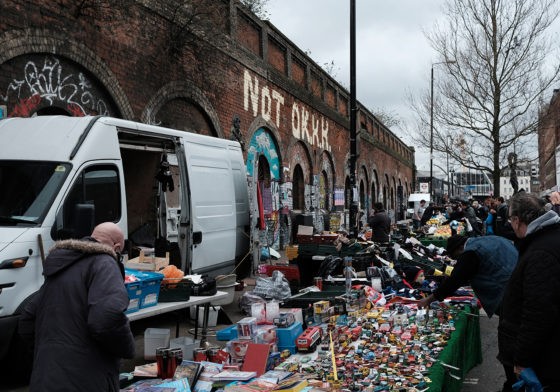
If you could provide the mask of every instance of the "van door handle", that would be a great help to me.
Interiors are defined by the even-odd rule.
[[[195,245],[200,244],[202,241],[202,232],[200,231],[196,231],[198,232],[193,232],[193,237],[192,237],[194,246]]]

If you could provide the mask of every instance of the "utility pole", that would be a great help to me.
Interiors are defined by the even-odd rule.
[[[351,238],[357,238],[357,223],[356,221],[358,209],[357,202],[354,197],[356,186],[356,169],[357,147],[356,117],[357,115],[356,92],[356,35],[355,0],[351,0],[350,3],[350,155],[349,160],[350,182],[349,199],[350,203],[349,234]]]
[[[431,70],[431,79],[430,102],[430,178],[429,183],[430,198],[433,202],[435,198],[433,187],[433,134],[434,130],[433,123],[434,99],[434,65],[443,64],[453,64],[457,62],[454,60],[448,60],[440,62],[432,63]]]

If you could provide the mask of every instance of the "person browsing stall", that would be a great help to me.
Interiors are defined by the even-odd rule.
[[[418,207],[415,207],[414,210],[412,218],[414,231],[420,228],[421,224],[421,220],[424,213],[426,204],[426,200],[422,199],[419,203]]]
[[[124,236],[119,227],[111,222],[104,222],[95,227],[91,235],[80,240],[71,239],[56,242],[45,261],[43,273],[46,279],[37,294],[25,308],[20,319],[19,334],[34,345],[34,363],[29,387],[29,391],[119,391],[120,358],[133,358],[135,353],[135,343],[125,311],[130,303],[124,283],[124,269],[118,255],[124,248]]]
[[[371,240],[375,242],[381,243],[385,243],[389,242],[389,237],[391,229],[391,221],[382,203],[378,202],[374,204],[374,208],[375,212],[368,220],[368,224],[372,230],[372,235]]]
[[[456,259],[456,263],[450,276],[442,282],[434,292],[427,297],[419,301],[419,307],[426,307],[433,301],[441,301],[450,296],[459,288],[469,284],[480,301],[483,308],[489,317],[499,313],[502,297],[509,278],[516,264],[518,253],[513,243],[506,239],[496,236],[473,237],[469,238],[461,235],[450,236],[447,245],[447,253],[451,258]]]
[[[493,235],[468,238],[460,235],[456,235],[448,238],[447,251],[451,258],[456,259],[456,263],[450,276],[429,296],[419,301],[418,307],[426,307],[435,300],[441,301],[450,296],[459,288],[470,284],[482,307],[490,319],[495,313],[500,317],[502,298],[508,281],[517,262],[518,252],[513,243],[505,238]],[[503,365],[506,378],[513,372],[513,367]],[[507,380],[502,391],[510,391]]]
[[[506,366],[512,366],[515,375],[510,375],[509,380],[512,385],[519,378],[526,391],[560,391],[560,378],[558,354],[560,353],[560,341],[556,335],[560,321],[560,218],[553,210],[545,211],[545,201],[536,196],[525,192],[518,192],[509,201],[509,220],[513,231],[518,239],[519,260],[505,291],[498,331],[499,350],[498,359]]]

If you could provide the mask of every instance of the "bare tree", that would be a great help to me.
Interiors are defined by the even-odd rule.
[[[445,6],[446,22],[444,26],[437,25],[427,36],[439,56],[432,65],[440,63],[435,71],[433,95],[429,91],[419,99],[409,99],[418,117],[419,134],[414,139],[425,147],[430,147],[430,110],[433,109],[433,151],[446,154],[466,168],[492,173],[495,196],[499,194],[499,181],[502,167],[506,167],[508,153],[515,153],[522,161],[535,154],[534,143],[539,109],[542,105],[544,96],[558,79],[560,72],[560,64],[557,57],[552,58],[557,48],[546,31],[559,15],[558,3],[554,0],[448,0]]]
[[[388,110],[382,107],[377,107],[370,110],[375,116],[384,125],[388,128],[397,128],[404,124],[400,116],[393,110]]]
[[[267,11],[267,6],[268,0],[240,0],[242,4],[244,4],[247,8],[261,19],[264,20],[268,20],[270,15],[268,9]]]

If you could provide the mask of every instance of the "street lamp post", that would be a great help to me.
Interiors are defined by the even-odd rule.
[[[431,79],[430,102],[430,196],[431,200],[434,200],[433,181],[433,109],[434,103],[433,105],[434,99],[434,65],[443,64],[452,64],[457,62],[454,60],[445,60],[447,61],[432,63],[431,70]]]
[[[450,173],[451,177],[451,194],[450,198],[453,198],[454,194],[454,177],[455,173],[454,169],[451,169]]]
[[[447,174],[447,178],[448,190],[447,188],[448,194],[448,198],[451,199],[451,193],[450,176],[449,157],[449,147],[452,141],[450,136],[448,135],[447,139],[446,154]]]

